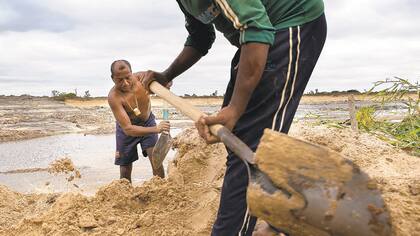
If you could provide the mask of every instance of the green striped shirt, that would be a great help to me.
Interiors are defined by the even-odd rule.
[[[234,45],[239,47],[242,44],[249,42],[258,42],[273,45],[275,31],[294,26],[300,25],[314,20],[324,13],[324,8],[323,0],[177,0],[178,3],[186,18],[186,25],[189,35],[185,44],[187,46],[193,46],[204,55],[207,53],[215,38],[214,26],[219,31]]]

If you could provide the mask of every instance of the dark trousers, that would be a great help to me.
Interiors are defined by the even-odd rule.
[[[276,32],[274,45],[270,48],[265,69],[261,79],[253,93],[245,111],[232,131],[253,150],[255,151],[263,134],[263,130],[267,128],[288,134],[288,132],[302,95],[324,45],[326,34],[326,23],[324,15],[311,22]],[[212,236],[251,235],[256,223],[256,218],[249,214],[246,201],[246,191],[248,184],[248,177],[245,165],[241,160],[228,150],[227,167],[222,188],[219,210],[212,231]],[[225,95],[223,106],[229,105],[235,83],[240,54],[239,49],[231,62],[231,77]]]

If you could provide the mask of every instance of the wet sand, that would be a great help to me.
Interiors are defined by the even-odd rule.
[[[16,98],[0,97],[0,139],[1,145],[12,145],[17,143],[9,141],[45,136],[51,136],[32,140],[39,141],[39,146],[50,145],[53,150],[57,149],[50,141],[56,138],[66,140],[63,136],[52,136],[59,134],[73,135],[77,136],[59,144],[72,150],[77,150],[77,142],[88,143],[87,139],[105,137],[90,134],[108,134],[107,141],[101,145],[94,146],[95,151],[103,151],[106,155],[81,152],[70,157],[81,173],[83,178],[68,182],[66,174],[53,175],[45,171],[18,173],[0,174],[0,235],[202,235],[209,235],[216,214],[225,167],[226,152],[222,144],[207,145],[199,139],[194,129],[185,128],[193,124],[171,109],[171,121],[184,130],[175,143],[177,153],[173,159],[168,158],[167,163],[168,175],[167,179],[151,178],[151,174],[135,178],[133,186],[124,181],[111,181],[117,179],[118,171],[112,163],[114,121],[109,109],[101,99],[85,102],[75,101],[59,102],[46,98],[20,97]],[[377,180],[379,188],[383,191],[385,200],[390,209],[396,236],[415,235],[419,232],[420,210],[420,159],[409,155],[368,134],[353,133],[349,128],[339,129],[306,122],[297,122],[292,125],[291,135],[318,144],[327,146],[352,160]],[[47,167],[49,162],[63,156],[57,152],[45,157],[36,152],[32,153],[33,162],[19,161],[19,151],[26,152],[22,146],[17,145],[15,151],[2,158],[1,172],[15,170]],[[323,101],[319,103],[302,104],[303,111],[316,111],[324,107],[323,114],[333,116],[342,114],[343,120],[347,113],[345,105],[346,101],[333,102],[331,106]],[[220,107],[221,99],[210,99],[199,107],[210,113],[216,111]],[[166,105],[154,99],[155,104],[154,111],[159,119],[161,108]],[[27,179],[20,184],[25,194],[13,190],[18,179]],[[36,149],[36,143],[25,144],[27,152]],[[146,164],[138,160],[138,166],[134,166],[134,170],[144,167],[150,171]],[[93,165],[109,167],[94,170]],[[86,186],[77,181],[85,181]],[[333,110],[337,106],[342,108]]]
[[[169,175],[167,179],[153,178],[140,185],[131,186],[125,181],[114,181],[101,187],[92,198],[75,192],[59,194],[22,194],[0,186],[0,235],[24,235],[28,234],[39,235],[79,235],[83,234],[98,235],[209,235],[217,209],[223,177],[226,152],[222,144],[207,145],[199,139],[194,129],[186,129],[177,139],[175,145],[177,152],[175,159],[169,163]],[[346,156],[377,180],[378,185],[390,210],[394,226],[395,236],[414,236],[419,231],[420,209],[420,175],[418,171],[420,167],[420,160],[401,151],[368,134],[358,134],[348,129],[339,129],[305,123],[293,124],[291,135],[317,144],[324,145]]]
[[[77,100],[56,101],[47,97],[15,96],[0,96],[0,143],[4,142],[55,135],[73,133],[77,133],[89,135],[106,134],[110,134],[115,132],[115,120],[105,98],[94,98],[87,100],[75,99]],[[338,96],[304,96],[296,114],[295,120],[327,119],[345,122],[348,118],[348,112],[347,95],[340,95]],[[158,97],[152,97],[152,110],[158,119],[162,119],[162,109],[166,107],[169,111],[169,118],[172,122],[172,126],[176,128],[182,128],[191,126],[192,122],[175,109]],[[218,97],[209,97],[205,98],[197,97],[195,98],[184,98],[189,102],[196,106],[205,113],[212,114],[216,112],[220,109],[222,102],[222,98]],[[391,104],[384,107],[383,114],[379,113],[378,118],[384,115],[395,120],[401,119],[402,115],[405,111],[400,104]],[[362,106],[376,104],[369,100],[371,97],[359,95],[356,98],[356,106]]]

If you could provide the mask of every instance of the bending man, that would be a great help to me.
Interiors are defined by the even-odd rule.
[[[158,138],[157,134],[170,129],[170,125],[168,121],[163,121],[156,125],[154,114],[151,111],[151,104],[149,95],[140,82],[140,80],[144,73],[138,73],[132,74],[131,65],[126,60],[119,60],[113,62],[111,66],[111,77],[115,84],[108,94],[108,102],[116,120],[116,145],[115,164],[120,166],[120,178],[126,178],[131,182],[132,163],[138,159],[137,146],[140,143],[144,158],[148,156],[153,169],[153,174],[164,178],[164,169],[162,165],[158,166],[153,166],[152,161],[152,157],[153,150]]]

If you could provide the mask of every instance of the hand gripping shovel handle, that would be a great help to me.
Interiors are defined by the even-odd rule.
[[[237,137],[233,135],[231,131],[225,127],[221,125],[217,124],[209,127],[212,134],[220,138],[221,141],[232,151],[239,157],[243,160],[251,164],[255,164],[253,151],[244,143]],[[185,100],[177,96],[157,82],[153,81],[149,87],[151,91],[159,96],[179,110],[195,122],[199,120],[200,117],[206,115],[195,107]]]

